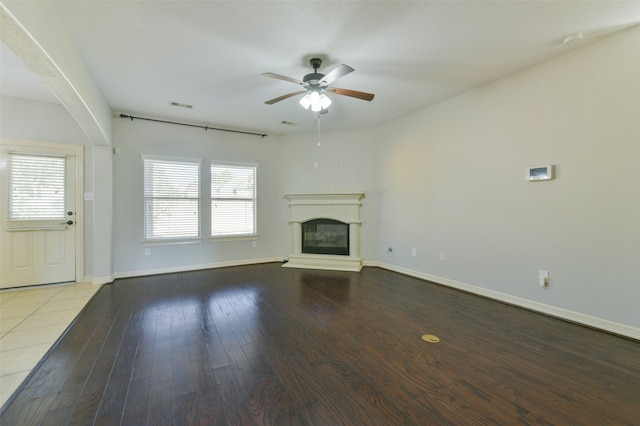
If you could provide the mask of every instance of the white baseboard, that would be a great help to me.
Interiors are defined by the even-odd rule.
[[[485,297],[538,312],[551,316],[634,339],[640,341],[640,328],[596,317],[554,306],[541,303],[500,292],[453,280],[393,265],[381,262],[372,262],[368,261],[363,263],[366,266],[375,266],[428,281],[476,294]]]
[[[91,277],[90,282],[95,285],[101,285],[113,282],[114,280],[114,276],[112,275],[113,276],[97,277]]]
[[[116,272],[114,275],[115,278],[125,278],[141,276],[154,275],[191,271],[207,269],[211,269],[234,266],[238,266],[264,263],[281,262],[285,259],[277,257],[267,257],[269,258],[248,259],[201,264],[181,266],[176,266],[164,268],[159,268],[144,270],[126,271]]]
[[[75,281],[78,283],[90,283],[96,285],[102,285],[108,283],[113,282],[114,278],[114,276],[97,277],[93,277],[92,275],[85,275],[81,281]]]

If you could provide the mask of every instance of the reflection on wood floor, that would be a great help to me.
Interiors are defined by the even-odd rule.
[[[640,343],[603,333],[378,268],[365,268],[361,273],[286,269],[275,263],[117,280],[101,288],[76,323],[16,393],[0,419],[1,424],[181,424],[364,425],[443,424],[637,424],[640,402]],[[423,333],[440,337],[439,344],[422,341]]]

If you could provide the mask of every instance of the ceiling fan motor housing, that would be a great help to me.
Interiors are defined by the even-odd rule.
[[[319,58],[310,58],[310,65],[314,70],[314,72],[306,75],[303,77],[303,81],[311,86],[319,86],[320,82],[325,75],[317,72],[318,68],[322,65],[322,60]]]
[[[311,86],[318,86],[320,82],[324,76],[324,74],[313,72],[315,73],[310,73],[304,76],[303,81]]]

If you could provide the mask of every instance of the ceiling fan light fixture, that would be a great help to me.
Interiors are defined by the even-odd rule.
[[[320,105],[320,93],[316,90],[312,90],[309,95],[312,109],[315,107]]]
[[[319,103],[320,102],[321,109],[325,110],[330,106],[332,102],[330,98],[323,93],[323,94],[320,95]]]
[[[310,95],[308,92],[306,95],[301,98],[299,102],[302,107],[306,109],[308,109],[309,108],[311,104]]]
[[[314,112],[318,112],[322,110],[326,110],[330,106],[332,102],[329,97],[322,93],[317,90],[312,90],[301,98],[299,102],[302,107],[306,109],[310,108]]]

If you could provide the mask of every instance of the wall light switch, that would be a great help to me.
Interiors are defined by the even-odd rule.
[[[539,286],[543,287],[547,287],[549,284],[549,275],[548,271],[539,270]]]
[[[413,257],[417,256],[417,252],[416,248],[412,248],[411,251],[411,253]]]

